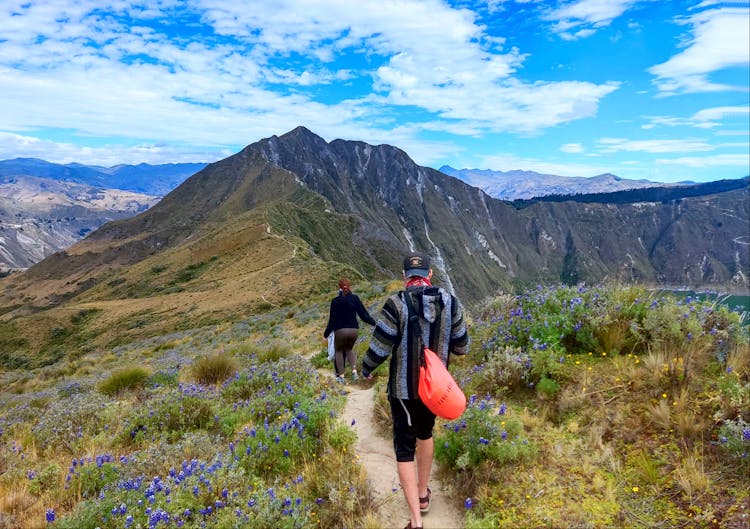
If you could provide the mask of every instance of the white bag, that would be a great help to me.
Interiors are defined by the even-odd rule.
[[[328,337],[328,359],[329,361],[333,361],[335,357],[334,332],[331,332]]]

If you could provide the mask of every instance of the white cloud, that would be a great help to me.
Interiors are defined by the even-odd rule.
[[[616,18],[620,16],[633,5],[637,3],[637,0],[579,0],[564,5],[545,14],[543,19],[556,22],[553,26],[553,30],[566,40],[575,40],[587,37],[595,33],[597,29],[607,26]]]
[[[624,139],[618,138],[603,138],[596,141],[600,148],[601,152],[605,153],[624,152],[638,152],[655,153],[678,152],[712,151],[715,147],[701,140],[687,139],[633,140]]]
[[[500,154],[496,155],[488,156],[482,158],[477,166],[503,171],[520,170],[524,170],[537,172],[541,174],[548,174],[561,176],[580,177],[590,177],[612,172],[613,168],[611,164],[604,165],[600,165],[588,163],[565,163],[551,162],[534,158],[522,157],[512,154]]]
[[[115,144],[96,147],[88,147],[66,142],[54,142],[29,136],[0,132],[0,159],[11,159],[19,157],[43,159],[55,163],[81,163],[94,165],[109,166],[120,164],[128,164],[149,163],[153,164],[191,162],[212,162],[230,155],[231,151],[206,150],[202,152],[193,147],[180,147],[172,145],[141,144],[130,146]]]
[[[720,107],[716,107],[704,109],[694,114],[692,120],[699,122],[712,122],[721,120],[728,116],[739,115],[747,115],[744,117],[750,117],[750,106],[724,106]]]
[[[698,128],[711,129],[722,125],[722,121],[738,116],[743,117],[746,124],[748,116],[750,118],[750,106],[737,105],[735,106],[726,106],[706,108],[695,113],[691,116],[687,118],[668,116],[652,116],[647,118],[648,122],[641,127],[645,129],[651,129],[657,126],[690,126]]]
[[[714,134],[718,136],[739,136],[748,137],[748,131],[746,130],[728,130],[724,131],[716,131]]]
[[[245,143],[221,148],[210,146],[203,148],[194,145],[151,143],[140,143],[133,145],[114,143],[94,147],[69,142],[45,140],[32,135],[22,135],[0,131],[0,160],[18,158],[37,158],[56,163],[79,163],[104,166],[145,163],[155,164],[189,162],[212,162],[233,155],[246,145],[268,136],[283,134],[292,127],[269,131],[263,136],[242,136]],[[381,130],[364,127],[351,126],[344,129],[333,127],[313,131],[328,141],[339,138],[362,141],[375,145],[384,144],[396,145],[405,150],[416,163],[427,167],[458,154],[462,149],[452,143],[417,139],[416,135],[422,127],[410,126],[395,127],[387,130]]]
[[[685,179],[685,172],[680,170],[678,176],[673,171],[688,168],[707,170],[725,168],[731,168],[735,177],[741,177],[750,174],[750,157],[746,154],[711,154],[704,156],[691,156],[642,160],[631,159],[615,160],[609,157],[602,164],[590,163],[559,163],[508,154],[500,154],[483,158],[478,166],[504,171],[517,170],[529,170],[544,174],[575,177],[577,176],[590,177],[608,173],[615,174],[623,178],[644,179],[667,182]],[[700,181],[708,181],[718,179],[714,176],[704,175],[696,179]],[[664,172],[661,167],[670,167],[670,171]]]
[[[690,167],[695,168],[705,168],[727,166],[745,167],[745,176],[750,174],[750,157],[746,154],[717,154],[701,157],[683,157],[668,159],[657,159],[655,163],[663,165],[673,165]]]
[[[561,146],[560,149],[563,152],[574,154],[584,153],[584,150],[582,144],[578,143],[568,143]]]
[[[504,130],[533,133],[552,126],[595,115],[601,99],[619,87],[616,83],[597,84],[583,81],[522,83],[512,77],[526,56],[516,49],[497,51],[504,40],[486,33],[471,11],[451,8],[437,0],[362,1],[330,0],[255,2],[251,5],[212,0],[195,0],[187,5],[196,10],[187,14],[184,1],[164,0],[157,3],[89,0],[76,1],[52,0],[0,6],[0,85],[4,130],[18,132],[51,128],[73,129],[77,134],[227,146],[305,124],[321,133],[370,130],[371,137],[382,133],[377,126],[392,128],[389,116],[416,107],[434,115],[427,127],[457,134]],[[317,101],[315,88],[334,83],[360,84],[349,96]],[[352,67],[336,71],[331,60],[346,53],[354,58]],[[199,16],[202,24],[183,25],[186,15]],[[125,16],[133,26],[126,28],[117,16]]]
[[[745,67],[750,64],[750,52],[747,47],[750,40],[750,10],[739,8],[720,8],[703,11],[679,22],[690,26],[690,34],[684,50],[663,63],[651,67],[648,71],[656,77],[654,82],[662,94],[667,95],[684,92],[706,92],[728,90],[747,90],[747,86],[741,87],[712,82],[709,78],[710,74],[731,67]]]

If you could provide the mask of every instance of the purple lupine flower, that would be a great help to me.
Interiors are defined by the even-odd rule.
[[[464,502],[464,507],[467,509],[472,509],[473,505],[473,502],[471,498],[466,498]]]
[[[56,515],[55,514],[55,510],[52,508],[48,509],[45,514],[47,523],[53,523],[55,520]]]
[[[508,431],[502,431],[501,434],[501,438],[504,440],[506,440],[508,435],[507,432]]]
[[[744,428],[742,434],[743,441],[750,441],[750,428]]]
[[[505,403],[502,403],[499,409],[498,415],[504,415],[506,412],[507,408]]]

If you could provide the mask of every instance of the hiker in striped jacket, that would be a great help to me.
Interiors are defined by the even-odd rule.
[[[409,529],[422,528],[422,515],[430,511],[431,491],[428,485],[433,456],[433,430],[436,416],[420,401],[418,393],[420,351],[409,347],[408,311],[404,296],[410,296],[414,307],[419,316],[424,345],[432,349],[447,367],[450,354],[467,354],[469,343],[462,307],[457,298],[442,288],[431,285],[432,272],[428,256],[420,253],[409,253],[404,260],[405,289],[390,297],[382,308],[367,351],[364,356],[361,370],[364,377],[371,378],[374,370],[390,356],[390,369],[387,389],[393,421],[393,439],[399,477],[410,512]]]

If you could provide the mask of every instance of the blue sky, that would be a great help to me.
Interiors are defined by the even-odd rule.
[[[62,163],[75,162],[101,165],[211,161],[225,157],[258,140],[303,125],[329,141],[338,138],[397,145],[423,166],[528,171],[571,176],[590,176],[610,172],[622,177],[665,181],[733,179],[750,174],[750,3],[706,0],[583,0],[561,1],[509,0],[356,0],[276,0],[272,2],[209,0],[4,0],[0,4],[0,159],[35,157]]]

